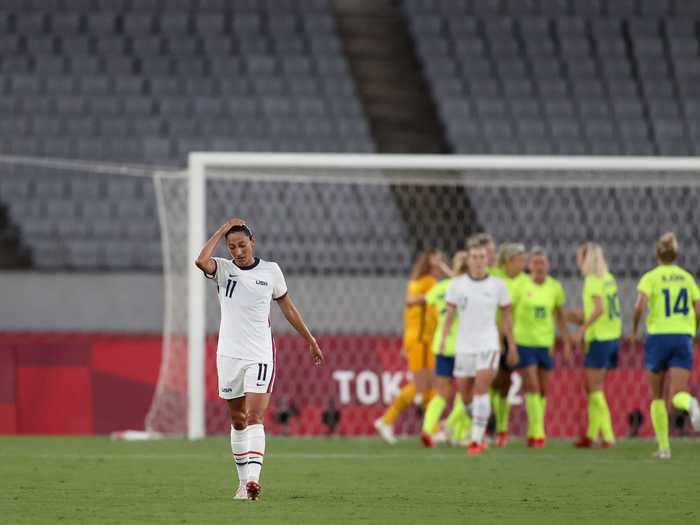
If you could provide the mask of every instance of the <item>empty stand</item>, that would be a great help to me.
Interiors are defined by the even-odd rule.
[[[447,0],[405,0],[403,4],[455,152],[468,153],[694,155],[700,151],[693,111],[700,100],[700,64],[695,3],[648,0],[579,2],[558,0],[452,2]]]
[[[27,155],[161,165],[183,165],[190,150],[360,152],[375,150],[338,38],[330,0],[279,1],[213,0],[58,0],[54,2],[33,0],[25,2],[4,2],[0,9],[0,128],[8,139],[0,142],[0,154]],[[10,219],[18,225],[38,267],[115,268],[158,268],[160,263],[159,253],[143,257],[133,245],[134,256],[110,243],[122,239],[148,245],[159,242],[152,190],[146,198],[142,189],[112,191],[112,181],[98,184],[64,172],[57,177],[60,188],[45,186],[50,174],[24,170],[15,188],[9,208]],[[45,245],[36,235],[49,234],[57,241]],[[4,179],[14,174],[3,174],[0,199],[7,202]],[[26,216],[20,209],[34,212]]]
[[[1,96],[8,101],[0,111],[6,114],[43,115],[64,124],[66,116],[84,118],[83,126],[62,125],[36,128],[21,142],[1,144],[2,153],[55,155],[108,160],[164,164],[184,162],[189,140],[202,140],[206,149],[216,149],[224,138],[227,149],[269,151],[372,151],[373,146],[340,45],[329,1],[293,2],[183,2],[160,0],[147,2],[60,2],[60,9],[47,2],[5,4],[2,11],[5,26],[0,43],[0,70],[5,78]],[[146,118],[158,123],[139,133],[139,125],[129,133],[135,144],[126,149],[112,145],[110,129],[103,129],[102,120],[120,116]],[[301,126],[305,119],[304,104],[318,102],[329,127]],[[229,102],[231,95],[243,96],[251,103],[241,111]],[[194,120],[200,124],[192,130],[182,123]],[[154,137],[163,141],[157,148],[150,147]],[[53,138],[61,137],[66,143],[55,144]],[[225,124],[236,120],[237,126]]]

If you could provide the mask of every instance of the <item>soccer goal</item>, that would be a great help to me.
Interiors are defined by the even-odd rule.
[[[591,238],[603,244],[611,267],[621,283],[623,316],[629,321],[637,278],[654,264],[654,239],[665,230],[675,230],[681,239],[684,264],[692,271],[700,270],[700,208],[699,159],[690,158],[586,157],[544,157],[191,153],[187,174],[156,174],[155,182],[164,247],[165,319],[163,355],[160,378],[146,424],[148,431],[183,434],[193,439],[228,430],[226,406],[217,399],[214,357],[218,318],[216,295],[192,262],[210,233],[229,216],[245,217],[257,235],[257,256],[279,262],[285,272],[291,294],[327,353],[327,365],[318,371],[308,365],[302,342],[292,334],[273,309],[272,323],[279,351],[279,380],[270,413],[274,431],[307,434],[341,431],[345,435],[370,433],[372,421],[405,379],[401,350],[402,308],[406,280],[415,254],[424,248],[437,247],[450,254],[463,247],[466,235],[488,230],[498,242],[517,241],[544,247],[549,253],[553,275],[564,282],[569,307],[580,305],[580,280],[573,255],[580,241]],[[567,411],[550,408],[553,435],[574,435],[584,401],[574,377],[578,370],[563,366],[551,394]],[[638,406],[646,406],[639,354],[626,353],[619,373],[618,388],[638,390],[640,399],[619,407],[620,424]],[[519,403],[516,383],[511,402]]]

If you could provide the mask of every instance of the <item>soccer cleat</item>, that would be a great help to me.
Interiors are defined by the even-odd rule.
[[[657,459],[671,459],[671,453],[670,449],[659,449],[652,455]]]
[[[234,500],[248,500],[248,494],[245,486],[239,486],[235,493],[233,497]]]
[[[436,448],[436,445],[431,435],[427,433],[423,432],[422,432],[420,436],[421,443],[423,444],[424,448]]]
[[[689,413],[692,427],[696,432],[700,432],[700,405],[696,399],[692,397],[691,402],[690,409]]]
[[[534,448],[535,440],[535,438],[529,437],[528,436],[527,443],[527,447],[532,448]]]
[[[496,437],[495,446],[498,448],[503,448],[507,445],[508,441],[508,433],[506,432],[499,432]]]
[[[488,450],[490,447],[489,441],[485,438],[482,441],[481,445],[482,451]]]
[[[601,445],[601,448],[606,449],[612,448],[615,446],[615,442],[603,441]]]
[[[248,500],[255,501],[259,499],[261,490],[261,485],[257,482],[252,480],[247,482],[245,487],[247,492],[247,496]]]
[[[534,439],[533,448],[535,448],[540,449],[545,448],[545,442],[546,444],[545,438],[536,438]]]
[[[582,436],[572,445],[576,448],[592,448],[593,446],[593,441],[589,438],[586,436]]]
[[[397,441],[393,431],[393,428],[388,424],[381,418],[374,421],[374,427],[377,432],[380,436],[387,444],[391,445],[395,445]]]
[[[479,455],[480,454],[485,450],[483,444],[480,444],[476,442],[471,442],[468,447],[467,449],[467,453],[471,456]]]

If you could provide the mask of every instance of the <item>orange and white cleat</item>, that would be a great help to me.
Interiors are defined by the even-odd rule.
[[[541,449],[546,447],[545,446],[546,442],[545,438],[535,438],[533,444],[533,448]]]
[[[499,432],[496,437],[495,444],[496,448],[503,448],[507,445],[508,441],[508,433],[506,432]]]
[[[483,445],[479,443],[475,442],[471,442],[468,447],[467,449],[467,453],[471,456],[473,456],[481,454],[485,449]]]
[[[248,500],[255,501],[259,499],[261,491],[261,487],[259,483],[253,480],[251,480],[246,483],[246,488]]]
[[[424,432],[422,432],[420,436],[420,438],[421,442],[425,449],[426,448],[436,448],[436,445],[434,441],[432,436],[428,433]]]
[[[592,440],[586,436],[582,436],[572,445],[576,448],[592,448],[594,444]]]
[[[600,448],[607,449],[615,447],[615,443],[613,440],[612,442],[608,441],[603,441]]]

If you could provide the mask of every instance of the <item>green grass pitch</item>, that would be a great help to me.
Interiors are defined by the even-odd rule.
[[[674,457],[670,462],[651,459],[652,443],[648,441],[623,441],[613,450],[574,450],[568,442],[550,442],[545,450],[529,450],[517,441],[504,450],[490,450],[481,457],[471,458],[461,449],[423,450],[416,440],[404,441],[392,448],[374,439],[270,439],[262,479],[263,497],[259,502],[232,501],[235,473],[226,437],[210,438],[203,441],[114,442],[104,438],[4,437],[0,439],[0,523],[77,523],[250,523],[254,525],[272,523],[356,523],[569,524],[574,523],[609,524],[632,523],[638,524],[700,523],[698,488],[700,480],[700,440],[677,440],[672,443]]]

